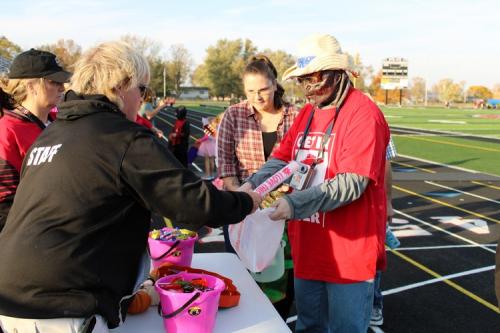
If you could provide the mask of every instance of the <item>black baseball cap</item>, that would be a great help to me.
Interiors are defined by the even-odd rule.
[[[63,83],[69,82],[72,73],[65,71],[57,64],[55,55],[49,52],[31,49],[28,51],[22,52],[14,58],[9,69],[9,79],[45,78],[56,82]]]

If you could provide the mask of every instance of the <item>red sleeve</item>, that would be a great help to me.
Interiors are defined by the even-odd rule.
[[[368,177],[377,183],[383,179],[383,173],[385,162],[385,155],[389,137],[389,132],[387,124],[380,110],[374,105],[366,103],[362,105],[350,121],[342,142],[340,157],[338,161],[338,166],[337,173],[355,173],[362,176]]]
[[[0,134],[0,160],[3,160],[10,165],[12,165],[16,170],[19,174],[22,164],[23,160],[29,147],[23,147],[23,143],[19,140],[16,134],[19,134],[9,128],[3,128]]]
[[[150,121],[143,117],[138,114],[136,118],[136,123],[149,129],[152,129],[152,123]]]
[[[307,118],[311,110],[311,104],[306,104],[301,110],[296,117],[293,122],[289,130],[287,131],[279,145],[273,152],[272,157],[283,161],[288,162],[294,159],[292,155],[295,141],[298,134],[300,130],[305,130],[306,122],[302,121]]]

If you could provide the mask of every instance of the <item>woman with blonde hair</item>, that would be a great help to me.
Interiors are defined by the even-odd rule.
[[[0,271],[0,327],[4,333],[19,332],[105,332],[121,324],[134,293],[149,273],[149,258],[144,256],[152,212],[198,229],[204,225],[215,227],[240,221],[260,204],[259,195],[220,191],[180,165],[168,150],[151,131],[134,122],[142,100],[141,92],[148,83],[150,73],[146,59],[129,45],[122,42],[107,42],[85,52],[76,64],[70,87],[57,115],[58,120],[41,135],[28,153],[23,166],[23,176],[4,230],[0,235],[0,267],[9,267]]]
[[[32,49],[17,55],[11,64],[8,78],[3,78],[0,82],[0,87],[2,91],[2,106],[5,116],[0,119],[0,171],[2,175],[0,179],[0,231],[2,230],[12,203],[19,181],[21,165],[26,153],[40,133],[53,119],[49,112],[62,100],[64,89],[64,83],[69,80],[70,74],[62,69],[56,62],[56,56],[49,52]]]

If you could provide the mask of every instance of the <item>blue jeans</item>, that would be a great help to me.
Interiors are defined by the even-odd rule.
[[[310,333],[315,332],[322,333],[326,332],[333,333],[366,333],[368,328],[373,302],[373,291],[374,285],[373,281],[348,284],[341,284],[295,278],[294,282],[295,288],[296,305],[298,318],[296,323],[295,332],[305,332]]]
[[[380,287],[381,277],[382,272],[381,271],[377,271],[374,282],[374,294],[373,307],[376,308],[383,309],[383,298],[382,291]]]

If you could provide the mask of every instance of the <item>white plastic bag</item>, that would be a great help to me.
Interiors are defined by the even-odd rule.
[[[267,208],[262,210],[260,209],[252,214],[247,216],[244,221],[229,226],[229,233],[230,241],[233,247],[246,268],[253,272],[260,272],[272,264],[274,258],[280,246],[285,224],[285,220],[274,221],[269,218],[269,214],[271,214],[276,208]]]

